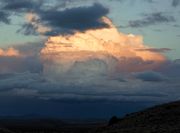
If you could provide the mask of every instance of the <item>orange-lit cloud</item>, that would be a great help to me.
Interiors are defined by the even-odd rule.
[[[12,48],[10,48],[6,50],[0,49],[0,56],[10,56],[8,57],[13,56],[20,56],[20,55],[19,51],[11,47]]]
[[[148,69],[153,69],[157,67],[161,64],[166,60],[165,56],[160,53],[151,51],[140,51],[136,49],[148,49],[148,46],[144,45],[142,36],[130,34],[126,34],[119,32],[109,19],[103,16],[102,20],[110,26],[108,28],[98,29],[91,29],[84,32],[77,32],[72,35],[64,35],[54,36],[49,38],[45,45],[46,45],[41,51],[41,59],[43,60],[45,73],[53,72],[58,73],[65,73],[71,70],[77,62],[85,62],[90,61],[94,59],[99,60],[103,62],[107,65],[107,72],[111,73],[119,71],[140,71]],[[95,66],[87,66],[86,70],[94,68],[96,70],[100,70],[96,68],[102,67],[97,65]]]
[[[27,13],[25,17],[27,22],[33,26],[36,30],[37,32],[41,34],[51,31],[51,28],[47,27],[40,23],[37,23],[38,19],[39,21],[39,16],[37,14],[33,13]]]

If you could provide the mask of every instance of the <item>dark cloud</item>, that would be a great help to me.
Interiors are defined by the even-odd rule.
[[[173,27],[178,28],[180,28],[180,25],[176,24],[174,24]]]
[[[1,92],[8,91],[10,90],[11,91],[15,89],[30,89],[30,86],[33,84],[35,84],[35,82],[39,82],[40,84],[40,79],[42,79],[38,76],[40,75],[36,73],[30,73],[32,72],[24,71],[26,72],[16,73],[10,73],[0,74],[0,77],[4,77],[6,78],[1,78],[0,83],[1,88],[0,89]]]
[[[149,3],[154,3],[154,0],[142,0]]]
[[[42,41],[32,42],[27,43],[19,44],[14,45],[14,48],[18,50],[21,54],[28,56],[37,56],[35,57],[39,56],[39,54],[41,50],[44,46],[45,42],[45,40],[40,40]]]
[[[159,71],[160,71],[169,77],[179,77],[180,73],[180,59],[175,59],[177,60],[167,62]]]
[[[45,77],[40,74],[27,72],[22,73],[10,74],[0,74],[0,89],[0,95],[8,97],[16,96],[17,97],[33,97],[47,101],[48,100],[56,100],[60,102],[64,102],[68,101],[71,103],[76,101],[87,102],[91,102],[104,101],[102,102],[112,101],[116,102],[117,101],[160,101],[173,99],[179,96],[179,84],[172,82],[175,84],[164,83],[166,82],[161,82],[153,77],[153,82],[155,81],[159,84],[152,84],[152,78],[151,78],[151,82],[143,82],[135,79],[134,81],[130,80],[126,82],[120,82],[112,80],[99,80],[99,78],[97,82],[91,82],[90,84],[84,85],[80,83],[75,84],[73,83],[66,84],[64,79],[57,82],[49,82]],[[146,77],[152,77],[153,73],[146,74]],[[155,76],[157,79],[159,73],[156,73]],[[173,93],[173,88],[176,93]],[[172,93],[168,92],[171,90]]]
[[[20,0],[22,1],[16,0],[2,0],[2,5],[3,3],[2,9],[8,11],[20,12],[19,11],[21,12],[26,11],[30,11],[37,10],[42,4],[43,3],[42,0],[34,1],[36,0]]]
[[[172,16],[167,15],[161,12],[156,12],[158,13],[146,14],[145,14],[143,19],[135,20],[133,21],[129,21],[128,27],[133,27],[135,28],[148,26],[157,24],[164,23],[175,22],[175,18]]]
[[[5,11],[0,11],[0,23],[3,22],[1,23],[9,24],[10,22],[9,15],[10,17],[9,13],[3,12]]]
[[[67,75],[67,73],[63,75],[63,78],[59,78],[57,82],[54,80],[49,80],[47,75],[37,72],[26,71],[18,73],[11,72],[7,73],[0,73],[0,96],[12,97],[13,96],[18,97],[22,97],[29,98],[27,97],[35,98],[47,101],[52,100],[62,102],[67,102],[67,101],[71,103],[76,101],[81,102],[95,102],[102,101],[104,102],[111,101],[115,102],[120,101],[157,101],[172,100],[178,98],[180,93],[178,93],[180,85],[179,82],[179,74],[176,70],[180,71],[180,61],[177,60],[168,64],[164,70],[164,72],[146,71],[142,72],[138,72],[124,76],[122,73],[118,73],[122,78],[126,79],[126,82],[122,82],[109,77],[106,75],[100,73],[98,78],[92,74],[92,71],[88,72],[81,74],[82,78],[78,79],[79,72],[76,72],[80,69],[86,69],[84,65],[88,64],[86,62],[85,64],[79,63],[77,64],[75,70]],[[173,75],[170,76],[165,73],[171,70],[176,72],[177,78]],[[90,64],[98,64],[99,61],[95,60],[96,61],[90,61]],[[102,61],[101,63],[99,67],[102,67],[103,63]],[[174,69],[175,65],[178,68]],[[91,65],[93,69],[95,68]],[[91,74],[90,76],[87,75]]]
[[[39,1],[31,0],[32,1],[28,0],[20,0],[22,1],[16,0],[1,0],[0,3],[0,22],[2,22],[8,24],[11,22],[11,16],[15,15],[19,15],[23,13],[26,13],[32,11],[36,12],[37,11],[41,9],[41,6],[43,6],[43,0],[37,0]]]
[[[21,28],[17,30],[17,33],[21,33],[25,35],[38,35],[38,33],[36,31],[37,27],[35,27],[31,24],[29,23],[25,23],[27,24],[23,24]]]
[[[180,3],[180,0],[172,0],[172,5],[173,7],[177,7]]]
[[[27,71],[34,72],[41,72],[42,70],[42,66],[39,59],[37,57],[31,56],[33,57],[0,57],[0,73],[10,73],[23,72]]]
[[[135,73],[134,76],[138,79],[140,79],[144,81],[156,82],[163,81],[166,79],[165,76],[164,76],[161,74],[157,72],[151,71],[147,71],[143,72]]]
[[[153,0],[142,0],[138,1],[134,0],[108,0],[112,2],[117,1],[122,3],[125,2],[130,2],[131,5],[133,5],[138,2],[142,2],[141,3],[143,2],[150,3],[155,3],[155,1]]]
[[[126,0],[108,0],[111,2],[115,1],[120,2],[124,2]]]
[[[162,63],[150,60],[143,60],[142,58],[136,57],[134,58],[121,58],[120,65],[118,67],[118,71],[122,73],[125,72],[134,72],[148,70],[150,69],[151,71],[152,69],[155,70],[157,68],[162,67],[160,66],[164,64]]]
[[[143,51],[141,52],[146,51],[153,52],[162,53],[167,52],[173,50],[169,48],[146,48],[144,49],[137,49],[137,51]]]
[[[53,32],[47,32],[44,34],[48,35],[52,34],[53,35],[67,33],[72,33],[75,31],[85,31],[89,29],[94,29],[108,27],[108,25],[104,22],[102,21],[102,17],[107,15],[109,12],[109,10],[100,4],[96,3],[94,5],[87,7],[79,7],[68,9],[66,9],[62,11],[55,9],[54,11],[53,9],[47,10],[42,10],[38,12],[34,12],[39,16],[39,19],[35,20],[37,22],[35,23],[40,23],[43,25],[51,28]],[[35,31],[36,27],[32,28],[32,25],[29,25],[29,23],[27,24],[25,24],[23,28],[25,28],[26,34],[31,33],[35,33],[31,30],[34,29]]]
[[[44,45],[43,42],[33,42],[31,43],[30,43],[15,45],[14,48],[19,51],[20,55],[21,56],[0,56],[0,74],[5,73],[13,73],[24,72],[28,71],[34,73],[38,73],[42,72],[42,65],[39,56],[40,51]]]

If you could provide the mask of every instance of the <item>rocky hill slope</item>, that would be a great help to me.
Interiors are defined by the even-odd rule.
[[[114,117],[110,120],[109,125],[102,128],[97,129],[96,132],[99,133],[180,133],[180,101],[176,101],[176,102],[169,103],[153,107],[140,112],[138,112],[126,115],[125,117],[120,119],[118,117],[117,119]]]

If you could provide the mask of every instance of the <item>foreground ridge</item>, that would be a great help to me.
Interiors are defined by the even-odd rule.
[[[123,118],[120,119],[115,117],[112,118],[108,126],[99,129],[95,132],[102,133],[179,133],[180,131],[180,101],[176,101],[176,102],[169,103],[152,107],[142,111],[130,114],[128,114]],[[113,122],[112,120],[114,120],[114,124]]]

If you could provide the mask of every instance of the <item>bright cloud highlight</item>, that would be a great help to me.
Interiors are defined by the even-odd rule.
[[[76,32],[75,34],[54,36],[49,38],[44,47],[41,51],[41,58],[43,62],[44,68],[44,74],[47,76],[59,78],[59,77],[67,75],[70,76],[74,76],[78,78],[84,77],[84,75],[92,75],[93,72],[95,77],[101,75],[111,75],[116,74],[122,72],[142,71],[150,69],[155,69],[157,68],[166,61],[166,57],[160,53],[152,51],[141,51],[137,49],[146,49],[150,47],[144,45],[143,41],[143,37],[138,35],[138,36],[131,34],[126,34],[119,32],[109,19],[103,16],[103,22],[109,25],[109,27],[100,29],[91,29],[84,32]]]
[[[12,48],[8,48],[7,50],[0,49],[0,56],[8,56],[6,57],[10,56],[8,57],[15,56],[20,56],[20,55],[19,51],[11,47]]]

